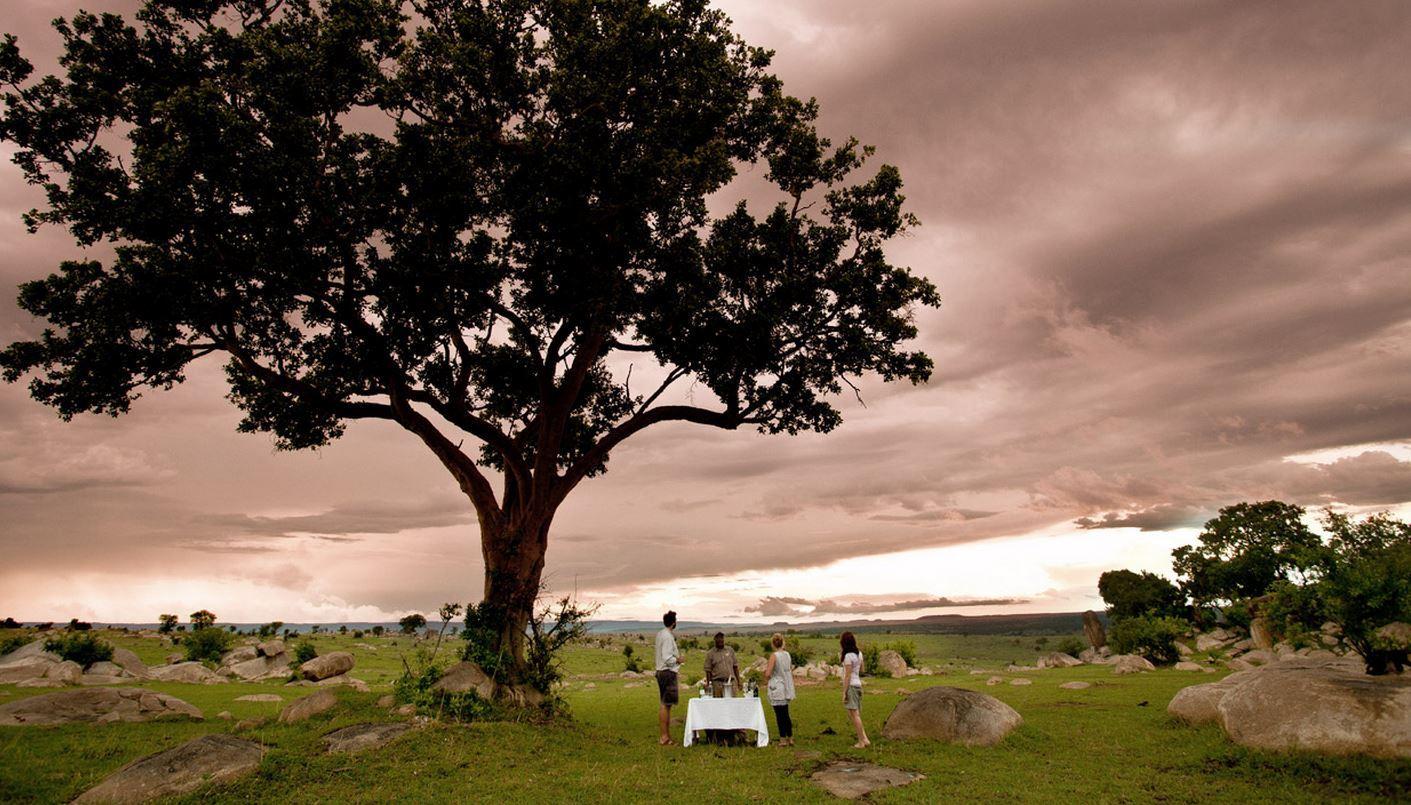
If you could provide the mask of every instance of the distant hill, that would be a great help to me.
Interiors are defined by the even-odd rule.
[[[683,621],[678,626],[678,633],[686,634],[704,631],[723,631],[729,633],[766,633],[791,629],[800,632],[838,632],[846,630],[862,633],[885,632],[992,635],[999,634],[1065,634],[1082,630],[1082,612],[983,615],[964,615],[954,614],[930,615],[912,619],[875,619],[798,623],[780,621],[772,623],[718,623]],[[627,620],[591,622],[590,631],[601,633],[618,633],[653,632],[660,628],[660,622]]]

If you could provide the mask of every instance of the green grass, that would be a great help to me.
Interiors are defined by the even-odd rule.
[[[1219,677],[1172,671],[1117,677],[1103,666],[1004,675],[1032,678],[1031,686],[985,686],[988,672],[1012,662],[1033,663],[1035,638],[967,637],[944,635],[877,635],[881,642],[906,638],[916,644],[920,662],[947,671],[935,676],[868,680],[862,713],[875,747],[858,753],[852,744],[836,681],[800,688],[793,710],[797,747],[661,749],[655,745],[656,691],[651,680],[620,680],[622,638],[605,647],[576,646],[566,653],[572,721],[546,726],[506,723],[428,725],[401,737],[382,750],[355,756],[328,756],[319,751],[319,736],[344,725],[393,718],[374,703],[399,672],[409,639],[321,635],[314,639],[319,651],[350,650],[358,657],[353,675],[374,685],[371,694],[340,689],[340,707],[299,725],[264,724],[244,733],[268,747],[259,772],[230,786],[201,792],[182,802],[370,802],[719,801],[826,801],[807,775],[832,758],[862,758],[924,773],[925,781],[873,795],[874,801],[1099,802],[1259,802],[1386,801],[1411,791],[1411,762],[1259,753],[1233,746],[1216,727],[1191,729],[1168,718],[1164,706],[1179,688]],[[208,714],[205,722],[0,728],[0,801],[39,802],[66,801],[133,759],[206,733],[232,731],[234,723],[213,718],[222,709],[240,719],[274,715],[280,705],[232,701],[240,694],[274,692],[291,699],[309,691],[273,683],[199,686],[149,682],[148,687],[188,700]],[[939,683],[980,690],[1010,703],[1026,722],[999,747],[970,749],[929,742],[893,742],[880,738],[881,725],[904,689],[915,691]],[[170,648],[125,635],[113,641],[156,663]],[[50,691],[0,686],[0,703]],[[739,638],[742,664],[759,653],[755,639]],[[1061,691],[1059,683],[1077,679],[1095,683],[1087,690]],[[351,646],[356,641],[378,646],[374,653]],[[697,651],[686,655],[688,667],[700,660]],[[817,638],[820,650],[833,642]]]

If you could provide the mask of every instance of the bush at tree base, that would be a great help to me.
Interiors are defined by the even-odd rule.
[[[1109,643],[1115,652],[1122,654],[1138,654],[1158,665],[1170,665],[1180,660],[1180,654],[1174,643],[1189,630],[1189,624],[1176,618],[1166,617],[1140,616],[1114,620],[1108,632]]]

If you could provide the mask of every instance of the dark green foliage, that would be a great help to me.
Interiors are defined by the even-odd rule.
[[[467,605],[464,625],[461,635],[465,642],[462,659],[476,664],[488,675],[498,681],[507,681],[506,671],[511,663],[508,656],[499,643],[499,635],[505,620],[504,609],[487,601],[474,605]]]
[[[1327,512],[1325,522],[1331,539],[1320,556],[1319,567],[1322,576],[1316,587],[1324,614],[1341,628],[1343,639],[1366,660],[1369,673],[1385,673],[1389,663],[1405,665],[1407,660],[1405,646],[1398,651],[1379,644],[1373,633],[1380,627],[1395,621],[1411,623],[1411,525],[1380,513],[1357,523],[1345,515]]]
[[[0,621],[0,629],[15,629],[22,628],[22,624],[11,617],[7,617],[2,621]]]
[[[86,669],[96,662],[112,660],[113,646],[89,632],[81,631],[73,631],[58,637],[48,639],[45,644],[45,650],[59,655],[62,659],[74,662]]]
[[[1108,633],[1108,639],[1114,651],[1120,654],[1138,654],[1158,665],[1170,665],[1180,660],[1180,654],[1175,645],[1176,640],[1187,633],[1189,626],[1186,622],[1175,618],[1155,616],[1138,616],[1113,620]]]
[[[1217,516],[1206,523],[1196,545],[1184,546],[1173,551],[1173,567],[1183,592],[1198,610],[1212,604],[1220,605],[1265,594],[1276,581],[1298,575],[1310,568],[1321,541],[1301,520],[1305,510],[1298,506],[1272,500],[1253,503],[1241,503],[1221,509]]]
[[[418,614],[411,614],[400,619],[399,623],[402,633],[407,634],[414,634],[420,629],[424,628],[427,623],[425,616]]]
[[[492,703],[486,701],[473,691],[448,693],[432,690],[432,686],[439,680],[444,672],[438,667],[432,664],[417,674],[409,670],[394,682],[394,695],[398,703],[415,705],[420,714],[462,722],[480,721],[495,717],[498,712]]]
[[[563,678],[561,659],[558,655],[563,647],[586,636],[589,620],[596,610],[596,606],[584,608],[566,597],[540,612],[538,616],[530,620],[525,663],[521,681],[549,697],[548,706],[555,711],[564,709],[563,703],[552,697],[553,686]]]
[[[283,626],[283,622],[277,621],[264,624],[258,627],[258,635],[263,638],[268,638],[279,634],[280,630]]]
[[[294,658],[290,664],[297,666],[314,659],[317,655],[316,648],[313,643],[307,640],[301,640],[296,645],[294,651]]]
[[[914,668],[917,664],[915,644],[911,641],[907,640],[898,640],[881,645],[881,650],[891,650],[896,652],[906,661],[907,665]]]
[[[863,659],[862,668],[862,676],[890,677],[890,672],[881,666],[879,662],[880,646],[874,643],[859,644],[859,648]]]
[[[375,625],[372,629],[372,634],[375,636],[380,637],[385,633],[385,628],[381,625]]]
[[[9,654],[30,642],[29,638],[22,636],[13,636],[0,641],[0,656]]]
[[[1089,646],[1084,640],[1071,636],[1062,639],[1054,648],[1055,651],[1076,657]]]
[[[70,631],[87,631],[92,629],[92,623],[81,621],[75,618],[70,620],[66,628]]]
[[[1129,570],[1111,570],[1101,574],[1098,583],[1099,592],[1107,606],[1108,615],[1114,619],[1151,615],[1160,616],[1177,616],[1184,608],[1184,597],[1175,585],[1163,578],[1150,572],[1135,573]]]
[[[195,612],[191,613],[190,618],[191,625],[193,630],[200,630],[214,626],[218,616],[206,609],[202,609]]]
[[[210,628],[197,628],[182,640],[182,644],[185,648],[187,661],[197,661],[213,664],[219,663],[222,655],[229,650],[234,636],[222,629]]]
[[[356,628],[353,632],[353,638],[357,640],[363,639],[365,635],[364,631]]]

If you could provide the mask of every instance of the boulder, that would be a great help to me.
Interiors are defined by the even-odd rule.
[[[77,684],[79,679],[83,674],[83,668],[75,662],[66,660],[50,665],[46,670],[44,678],[62,685]]]
[[[167,654],[164,661],[168,664],[176,664],[182,662],[185,658],[186,654],[177,652]]]
[[[1204,670],[1200,664],[1189,661],[1180,661],[1175,664],[1175,670],[1195,672],[1200,672]]]
[[[824,680],[828,678],[829,670],[826,665],[821,666],[811,665],[805,668],[806,675],[809,679],[818,680]]]
[[[328,753],[355,753],[379,747],[412,728],[412,724],[405,722],[394,722],[375,724],[359,724],[343,728],[325,735],[322,740]]]
[[[1231,652],[1246,652],[1256,647],[1253,640],[1246,638],[1237,641],[1229,645],[1228,648]]]
[[[1084,612],[1082,617],[1084,633],[1092,649],[1099,649],[1106,646],[1106,638],[1105,627],[1096,612],[1090,610]]]
[[[1179,655],[1183,657],[1190,657],[1194,652],[1192,648],[1184,642],[1179,641],[1175,641],[1174,644]]]
[[[104,661],[95,663],[84,670],[84,675],[97,675],[119,677],[128,676],[127,672],[120,666],[115,663],[107,661]]]
[[[1025,678],[1015,678],[1010,681],[1011,686],[1025,686],[1032,685],[1032,680]]]
[[[886,671],[892,678],[900,678],[906,676],[907,665],[906,661],[898,652],[891,650],[884,650],[879,653],[877,663],[880,669]]]
[[[876,791],[892,787],[906,785],[924,778],[922,774],[873,764],[844,761],[834,761],[813,774],[810,779],[832,795],[844,799],[858,799]]]
[[[258,656],[230,666],[222,670],[230,675],[245,681],[258,681],[288,678],[290,672],[288,654],[278,654],[271,656]]]
[[[327,678],[318,681],[315,685],[321,687],[329,687],[342,685],[350,687],[360,692],[368,692],[369,688],[367,684],[362,680],[350,677],[345,674]]]
[[[277,694],[250,694],[241,696],[235,698],[235,701],[260,702],[283,702],[283,697]]]
[[[1065,653],[1057,652],[1053,652],[1038,659],[1037,663],[1037,667],[1042,669],[1047,668],[1065,668],[1082,665],[1082,661]]]
[[[354,667],[355,661],[353,655],[347,652],[331,652],[331,653],[313,658],[300,666],[300,672],[304,679],[316,682],[320,680],[346,673]]]
[[[1072,690],[1079,690],[1086,689],[1091,687],[1091,683],[1083,681],[1070,681],[1059,685],[1059,689]]]
[[[1254,665],[1265,665],[1277,661],[1277,657],[1273,652],[1266,650],[1258,649],[1241,655],[1240,659],[1249,664]]]
[[[1003,677],[995,676],[990,676],[986,681],[986,686],[993,686],[1001,684],[1005,681]]]
[[[220,665],[223,667],[235,665],[256,658],[259,654],[254,646],[240,646],[222,655]]]
[[[298,699],[285,706],[281,711],[278,718],[279,723],[293,723],[302,721],[333,708],[337,703],[337,698],[332,690],[324,689],[309,696]]]
[[[1250,672],[1243,672],[1231,675],[1217,682],[1189,686],[1178,691],[1167,707],[1168,714],[1191,725],[1219,722],[1218,703],[1231,688],[1239,683]]]
[[[202,714],[197,708],[175,697],[139,688],[116,688],[95,687],[68,690],[26,698],[0,706],[0,725],[36,725],[80,722],[147,721],[165,717],[202,719]]]
[[[1084,663],[1093,664],[1111,664],[1111,652],[1109,648],[1105,646],[1098,649],[1089,648],[1084,650],[1078,655],[1078,659]]]
[[[1375,630],[1373,634],[1373,643],[1376,648],[1385,650],[1402,651],[1411,650],[1411,625],[1404,622],[1392,622]]]
[[[273,639],[256,644],[256,650],[260,656],[271,657],[276,657],[286,652],[286,646],[284,641],[280,639]]]
[[[954,687],[936,686],[918,692],[903,699],[886,719],[882,733],[888,739],[926,738],[972,746],[991,746],[998,743],[1023,721],[1013,708],[991,696]]]
[[[56,654],[47,651],[43,648],[47,640],[41,639],[36,639],[24,645],[5,655],[0,655],[0,668],[21,664],[36,658],[43,658],[54,663],[63,659]]]
[[[143,803],[154,799],[186,794],[211,783],[224,784],[253,772],[260,764],[264,751],[259,743],[223,734],[211,734],[194,739],[171,749],[142,758],[126,765],[76,799],[74,803]]]
[[[1252,619],[1249,628],[1251,641],[1254,648],[1267,651],[1272,651],[1275,643],[1271,627],[1267,618],[1261,616]]]
[[[1230,670],[1236,672],[1248,671],[1256,667],[1255,665],[1242,659],[1236,658],[1225,662],[1226,667]]]
[[[1197,636],[1195,647],[1196,651],[1203,652],[1211,651],[1223,647],[1227,641],[1218,638],[1210,633]]]
[[[28,657],[0,667],[0,684],[16,684],[31,680],[43,679],[50,668],[57,664],[60,660],[54,655],[41,655]]]
[[[493,700],[497,686],[496,682],[491,678],[477,665],[471,662],[461,662],[447,670],[432,687],[432,691],[455,693],[473,691],[485,700]],[[588,684],[585,688],[596,685]]]
[[[1156,670],[1154,665],[1144,657],[1129,654],[1115,656],[1112,663],[1114,667],[1113,674],[1122,675]]]
[[[152,679],[169,682],[178,682],[196,684],[215,684],[227,682],[224,678],[209,669],[200,662],[191,661],[149,668],[149,674]]]

